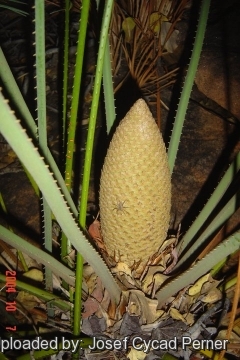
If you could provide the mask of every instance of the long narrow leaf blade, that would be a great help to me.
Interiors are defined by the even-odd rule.
[[[207,255],[203,259],[198,262],[191,268],[179,276],[178,276],[158,291],[156,295],[159,302],[161,304],[167,299],[175,294],[182,289],[190,284],[195,282],[199,278],[210,270],[215,265],[224,258],[238,250],[240,247],[240,232],[236,232],[236,233],[225,240]]]
[[[173,129],[169,145],[168,153],[169,163],[171,173],[172,173],[174,166],[176,158],[183,126],[184,121],[191,92],[196,72],[198,65],[204,37],[207,21],[210,4],[210,0],[203,0],[200,12],[199,23],[195,40],[191,58],[185,81],[181,95],[178,107]]]
[[[38,262],[46,266],[63,279],[70,285],[74,286],[75,282],[75,276],[74,272],[69,269],[54,258],[54,257],[40,249],[36,248],[36,247],[20,237],[9,230],[0,225],[0,238],[8,244],[30,256],[30,257],[34,259]]]
[[[68,208],[60,188],[57,187],[53,177],[44,163],[38,152],[27,135],[26,130],[22,128],[19,121],[17,121],[7,102],[0,92],[0,115],[1,119],[0,126],[0,130],[5,138],[21,160],[33,177],[41,190],[63,231],[70,240],[74,246],[89,263],[101,279],[104,285],[109,292],[110,296],[116,301],[119,301],[121,292],[120,288],[118,287],[106,265],[100,256],[91,245],[80,230]]]
[[[195,236],[204,223],[208,218],[228,188],[230,184],[233,180],[235,176],[240,169],[240,151],[236,157],[231,164],[214,191],[204,207],[201,212],[190,227],[183,237],[181,241],[178,246],[178,256],[182,253],[189,244],[190,242]]]

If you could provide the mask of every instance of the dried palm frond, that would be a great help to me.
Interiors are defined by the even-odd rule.
[[[151,0],[147,1],[129,1],[121,0],[114,3],[114,9],[112,18],[110,38],[114,74],[115,81],[121,67],[122,72],[124,63],[123,54],[126,61],[126,68],[125,73],[115,85],[115,92],[120,88],[130,75],[146,97],[153,94],[157,94],[159,103],[161,102],[159,93],[161,88],[172,85],[175,82],[178,68],[169,71],[166,67],[159,72],[159,60],[163,54],[174,51],[177,45],[176,39],[177,35],[177,31],[175,27],[188,3],[188,0],[174,1],[165,0],[155,1]]]

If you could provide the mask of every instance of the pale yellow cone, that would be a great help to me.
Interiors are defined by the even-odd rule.
[[[162,137],[149,109],[144,100],[140,99],[133,106],[117,128],[109,147],[102,171],[100,187],[100,206],[101,228],[104,242],[109,255],[116,257],[130,266],[141,259],[144,263],[157,251],[166,238],[170,217],[171,195],[171,183],[166,150]]]

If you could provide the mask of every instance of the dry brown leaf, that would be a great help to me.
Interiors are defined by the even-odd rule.
[[[23,276],[24,276],[31,279],[35,281],[42,282],[43,282],[44,279],[43,272],[38,269],[34,269],[36,268],[32,269],[24,273]]]
[[[29,310],[35,307],[39,307],[40,306],[45,309],[45,305],[40,299],[35,296],[23,291],[20,291],[17,296],[17,300],[25,309]]]
[[[95,298],[100,304],[103,298],[104,290],[104,289],[100,278],[98,277],[97,276],[96,285],[94,289],[91,294],[91,296]]]
[[[107,312],[109,319],[114,320],[113,324],[114,323],[121,319],[122,319],[123,315],[126,311],[126,309],[128,301],[128,292],[124,291],[122,292],[120,300],[118,304],[111,300],[107,291],[105,289],[104,297],[101,303],[101,308],[102,306],[103,310]]]
[[[213,279],[211,275],[210,274],[208,281],[203,284],[201,290],[201,294],[204,294],[208,293],[209,290],[213,290],[212,289],[217,287],[221,281]]]
[[[163,253],[163,256],[161,260],[160,260],[158,265],[160,265],[164,267],[165,270],[167,266],[167,264],[171,259],[171,253],[167,253],[168,250],[165,250],[167,251]]]
[[[176,48],[177,48],[178,44],[178,36],[179,32],[178,30],[174,30],[172,33],[172,34],[165,44],[164,47],[165,50],[170,53],[173,53]],[[161,32],[161,43],[164,43],[169,30],[170,29],[172,24],[168,22],[164,22],[162,23]]]
[[[231,313],[232,312],[228,312],[223,318],[221,322],[221,325],[225,327],[227,327],[228,326]],[[234,323],[235,326],[235,324],[240,325],[240,308],[239,307],[237,311],[236,312],[236,316],[237,318]]]
[[[109,316],[111,319],[115,319],[116,315],[116,311],[117,307],[115,303],[116,302],[114,302],[110,300],[110,301],[107,312],[108,312]]]
[[[191,326],[195,323],[195,318],[193,314],[191,313],[186,313],[188,314],[183,314],[184,318],[185,318],[188,325]]]
[[[164,241],[159,251],[160,252],[162,253],[166,248],[171,246],[171,245],[176,243],[177,239],[176,237],[170,237],[170,238]]]
[[[90,265],[86,264],[84,264],[83,269],[83,276],[86,280],[87,281],[94,272],[94,270]]]
[[[0,263],[8,267],[8,265],[11,265],[14,269],[23,271],[24,269],[22,264],[21,261],[18,261],[18,257],[16,253],[15,249],[11,249],[8,244],[7,244],[0,239],[0,252],[1,254],[0,259]],[[5,259],[7,263],[6,265],[5,263]],[[17,269],[16,267],[17,264]]]
[[[188,291],[189,295],[193,296],[199,294],[201,291],[201,289],[204,283],[208,281],[210,275],[209,273],[203,276],[194,283],[194,285],[190,287]]]
[[[111,319],[108,313],[101,305],[100,303],[99,306],[95,314],[99,319],[104,318],[105,320],[107,329],[111,327],[115,324],[115,320]]]
[[[182,313],[184,312],[188,312],[188,311],[193,303],[194,303],[194,297],[190,296],[187,294],[186,293],[186,289],[188,288],[183,288],[173,300],[172,302],[172,306],[177,309]]]
[[[201,299],[201,300],[206,303],[213,303],[221,299],[222,297],[222,293],[219,289],[215,288],[211,290]]]
[[[180,320],[184,322],[185,323],[187,323],[186,319],[183,316],[178,310],[174,308],[170,308],[170,309],[169,313],[172,318],[176,320]]]
[[[235,318],[238,310],[238,306],[240,295],[240,254],[239,252],[238,259],[238,263],[237,278],[237,282],[235,288],[234,296],[233,298],[231,311],[229,321],[228,328],[226,334],[226,339],[229,340],[233,331],[232,331],[234,326]],[[220,353],[219,358],[219,360],[222,360],[226,351],[224,348]]]
[[[228,343],[227,348],[227,353],[229,353],[237,356],[240,355],[240,336],[239,336],[232,331],[229,339],[230,343]],[[227,330],[222,330],[218,333],[217,338],[218,339],[225,340],[227,337]]]
[[[127,307],[127,310],[130,315],[138,316],[140,315],[139,310],[139,304],[136,302],[130,302]]]
[[[130,315],[140,316],[140,323],[143,324],[149,324],[153,323],[162,316],[164,312],[161,310],[157,310],[158,302],[157,300],[147,298],[142,291],[138,290],[131,290],[130,293],[127,309]]]
[[[101,301],[101,305],[107,312],[108,310],[111,302],[111,298],[107,290],[106,292],[106,289],[104,289],[103,298]],[[116,305],[115,306],[116,308]]]
[[[239,321],[235,321],[233,330],[239,337],[240,335],[240,325],[238,324],[240,319],[236,319]]]
[[[145,297],[141,291],[137,289],[137,293],[132,291],[130,291],[129,302],[128,300],[127,310],[130,315],[135,315],[140,317],[142,315],[143,311],[142,307],[146,306]],[[141,302],[142,298],[144,300]]]
[[[87,286],[89,290],[89,294],[93,294],[92,293],[94,290],[97,283],[97,277],[96,273],[92,273],[91,275],[86,282],[87,284]]]
[[[157,291],[161,286],[163,284],[167,277],[167,275],[162,274],[158,273],[154,275],[154,285],[152,293],[152,297],[155,297],[155,294]]]
[[[87,297],[89,298],[84,302],[84,311],[82,313],[82,317],[83,319],[87,318],[96,313],[99,308],[99,302],[95,299],[91,297]]]
[[[96,218],[90,226],[89,225],[88,231],[90,235],[93,239],[98,238],[102,239],[102,238],[100,230],[100,223]]]
[[[113,274],[116,273],[116,274],[120,273],[120,274],[122,273],[127,275],[131,277],[132,277],[132,272],[128,265],[123,262],[118,262],[116,266],[117,267],[112,268],[111,270]]]
[[[98,247],[99,249],[104,250],[105,253],[106,251],[105,245],[104,243],[101,232],[101,227],[100,223],[96,218],[90,226],[89,225],[88,232],[89,234],[92,238]]]
[[[142,351],[134,349],[135,348],[131,348],[130,352],[128,354],[128,356],[127,354],[129,360],[144,360],[146,356],[146,353]]]
[[[138,287],[137,286],[136,281],[133,277],[131,269],[128,266],[128,265],[122,262],[118,262],[116,266],[115,267],[111,269],[111,272],[116,275],[123,286],[126,290],[130,289]]]
[[[169,264],[168,265],[168,266],[164,272],[164,274],[169,274],[174,268],[178,260],[178,252],[176,248],[173,248],[171,251],[170,256],[171,260]]]
[[[87,297],[89,298],[84,302],[84,307],[83,318],[87,318],[97,312],[99,308],[101,302],[103,298],[103,288],[102,283],[99,277],[97,277],[97,279],[93,276],[96,274],[92,274],[88,282],[88,284],[91,283],[91,288],[92,292],[91,293],[91,297]],[[92,283],[91,280],[93,277],[94,281]]]
[[[151,294],[154,286],[155,289],[158,289],[163,283],[166,280],[167,276],[161,273],[160,272],[164,270],[164,268],[160,266],[149,266],[149,268],[146,275],[143,280],[141,288],[142,288],[143,292],[147,294]]]
[[[48,317],[46,312],[47,311],[40,308],[33,308],[29,310],[30,315],[31,313],[31,318],[33,319],[35,324],[39,323],[37,322],[46,323],[48,319]]]
[[[240,336],[240,326],[238,325],[234,325],[233,329],[235,333],[239,336]]]

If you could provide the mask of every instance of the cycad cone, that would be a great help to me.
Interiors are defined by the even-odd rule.
[[[153,117],[145,101],[140,99],[133,106],[119,125],[112,139],[107,153],[102,171],[100,187],[100,206],[101,228],[104,242],[109,255],[121,260],[129,266],[140,260],[145,263],[151,255],[157,252],[165,239],[169,224],[170,215],[171,189],[170,174],[165,146],[161,135]]]

